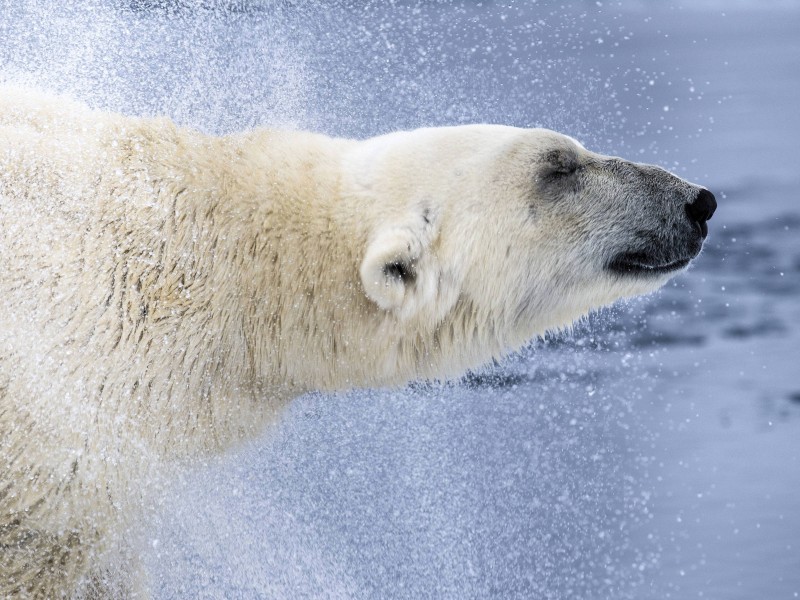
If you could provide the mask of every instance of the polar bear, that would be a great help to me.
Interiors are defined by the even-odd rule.
[[[548,130],[479,125],[397,132],[359,142],[308,133],[262,130],[217,138],[177,126],[165,119],[132,118],[98,111],[70,100],[8,86],[0,90],[0,597],[147,597],[147,581],[127,547],[153,484],[198,458],[220,452],[263,430],[291,399],[307,391],[397,385],[416,379],[454,377],[616,299],[654,291],[699,254],[716,203],[712,194],[661,169],[590,152],[573,139]]]

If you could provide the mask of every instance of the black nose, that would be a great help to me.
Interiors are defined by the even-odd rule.
[[[701,189],[692,203],[687,203],[685,207],[688,215],[691,220],[699,224],[702,236],[705,237],[708,231],[706,223],[713,215],[716,209],[717,205],[716,199],[712,193],[706,189]]]

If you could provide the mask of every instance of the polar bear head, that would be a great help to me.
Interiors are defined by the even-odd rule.
[[[566,326],[590,310],[622,298],[653,291],[684,269],[700,251],[716,203],[710,191],[678,178],[663,169],[590,152],[570,137],[546,130],[479,125],[400,132],[366,141],[346,159],[353,189],[371,200],[376,210],[364,219],[369,231],[359,275],[366,295],[401,334],[413,337],[434,365],[433,355],[463,354],[454,371],[488,359],[477,348],[486,348],[493,354],[521,344],[546,330]],[[437,347],[451,344],[458,346],[458,350],[437,351]],[[435,335],[435,341],[426,343],[424,331]]]

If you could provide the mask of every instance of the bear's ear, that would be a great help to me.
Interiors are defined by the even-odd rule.
[[[411,228],[399,227],[383,229],[374,235],[368,244],[360,269],[360,276],[366,295],[382,309],[394,312],[403,319],[409,317],[434,300],[436,288],[436,275],[426,243],[418,233]]]

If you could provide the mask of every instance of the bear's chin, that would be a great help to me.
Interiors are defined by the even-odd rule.
[[[656,277],[672,274],[686,268],[694,257],[685,257],[668,260],[641,252],[624,252],[615,256],[608,265],[607,269],[616,274],[625,276]]]

